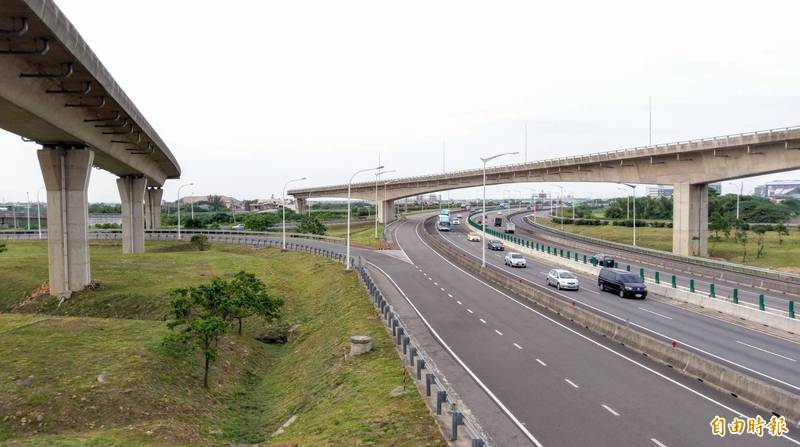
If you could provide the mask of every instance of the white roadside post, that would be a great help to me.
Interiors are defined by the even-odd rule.
[[[483,202],[481,223],[482,231],[482,238],[481,242],[482,250],[482,268],[486,267],[486,227],[486,168],[487,162],[502,156],[519,154],[519,152],[507,152],[484,158],[480,158],[483,165]]]
[[[293,179],[286,182],[283,187],[282,192],[282,251],[286,251],[286,219],[285,215],[286,205],[286,200],[285,196],[287,187],[290,183],[302,181],[306,180],[306,176],[301,178]]]
[[[635,194],[637,185],[624,183],[622,184],[631,188],[633,192],[633,237],[632,235],[633,241],[632,245],[636,247],[636,196]]]
[[[41,219],[39,195],[41,190],[45,188],[46,187],[40,187],[37,191],[37,217],[38,239],[42,239]]]
[[[359,170],[354,173],[349,180],[348,185],[347,210],[346,240],[346,270],[350,271],[350,231],[351,209],[351,185],[354,178],[359,174],[364,172],[373,171],[379,171],[385,167],[382,165],[375,168],[371,168]]]
[[[188,186],[192,186],[195,184],[193,183],[182,184],[178,189],[177,194],[177,199],[176,203],[178,208],[178,217],[177,236],[178,240],[182,240],[181,233],[181,216],[180,197],[181,189]]]

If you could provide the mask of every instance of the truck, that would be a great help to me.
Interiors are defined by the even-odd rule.
[[[515,224],[509,220],[506,225],[505,232],[511,234],[513,234],[515,231]]]
[[[440,231],[450,231],[450,219],[449,212],[445,213],[440,213],[438,217],[437,229]],[[447,211],[446,209],[441,211]]]

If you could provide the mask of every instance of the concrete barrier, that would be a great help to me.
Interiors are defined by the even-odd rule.
[[[581,308],[579,304],[568,303],[556,297],[533,288],[516,279],[512,278],[503,271],[490,265],[482,269],[479,261],[465,255],[456,248],[426,231],[422,231],[422,236],[428,244],[465,270],[526,299],[596,333],[669,366],[685,375],[696,378],[721,391],[732,394],[763,410],[783,416],[800,429],[800,396],[791,393],[701,356],[605,318],[591,311]],[[562,259],[557,256],[549,255],[547,259]],[[573,269],[578,263],[572,263]]]

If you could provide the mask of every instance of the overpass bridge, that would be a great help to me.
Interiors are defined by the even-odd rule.
[[[729,179],[800,169],[800,127],[791,127],[626,149],[486,168],[486,185],[535,182],[596,182],[674,185],[673,234],[673,252],[683,255],[706,256],[708,233],[708,184]],[[442,191],[483,185],[483,169],[472,169],[446,173],[394,179],[385,182],[380,184],[377,208],[379,220],[385,222],[394,218],[394,201],[401,198]],[[299,210],[303,208],[308,198],[347,198],[348,184],[330,186],[301,188],[288,191],[297,201]],[[375,182],[362,182],[352,185],[352,197],[364,200],[375,200]]]
[[[68,296],[71,292],[81,289],[90,282],[90,268],[87,238],[87,191],[92,166],[116,174],[123,210],[123,253],[144,252],[144,227],[158,229],[163,185],[167,179],[180,178],[180,167],[167,146],[113,78],[74,27],[52,0],[5,0],[0,3],[0,127],[38,145],[38,157],[47,193],[49,280],[51,294]]]

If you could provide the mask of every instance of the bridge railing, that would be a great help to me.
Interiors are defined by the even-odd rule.
[[[181,229],[181,235],[188,238],[197,234],[201,234],[216,238],[227,236],[265,238],[282,238],[282,232],[262,231],[211,230]],[[299,239],[321,241],[336,244],[345,244],[347,239],[340,237],[300,233],[286,232],[286,241]],[[0,232],[0,240],[16,240],[39,239],[39,233],[35,230],[9,230]],[[115,228],[114,230],[95,230],[87,232],[90,239],[120,239],[123,231]],[[177,235],[177,229],[162,229],[160,230],[145,230],[145,237],[149,239],[175,239]],[[47,231],[43,231],[41,239],[47,239]]]

